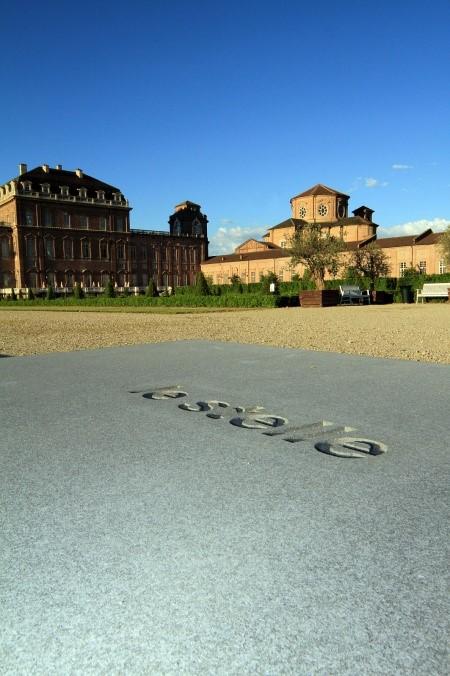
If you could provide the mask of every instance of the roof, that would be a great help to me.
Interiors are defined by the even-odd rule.
[[[175,205],[175,209],[182,207],[185,207],[199,209],[202,207],[200,205],[188,200],[187,200]]]
[[[112,193],[116,192],[121,192],[119,188],[106,183],[88,175],[82,172],[81,177],[74,171],[69,171],[61,169],[48,168],[48,172],[44,171],[43,167],[39,166],[18,176],[14,180],[20,182],[29,181],[37,186],[46,183],[50,184],[50,192],[60,193],[60,186],[67,186],[70,192],[74,192],[83,187],[87,189],[88,196],[92,197],[96,197],[95,190],[105,191],[105,195],[107,199],[112,199]]]
[[[202,265],[222,263],[223,262],[232,262],[281,258],[288,258],[292,255],[285,250],[286,249],[278,248],[274,250],[256,251],[247,252],[249,253],[220,255],[212,257],[202,263]]]
[[[329,187],[319,183],[315,185],[311,188],[291,198],[291,201],[296,198],[309,196],[320,195],[335,195],[345,197],[349,199],[349,196],[339,191],[337,191]]]
[[[293,227],[298,227],[307,224],[307,221],[300,219],[294,218],[290,218],[268,229],[268,231],[284,228]]]
[[[439,241],[439,240],[443,233],[434,233],[429,229],[418,235],[412,235],[393,237],[386,237],[380,238],[376,241],[384,248],[388,248],[404,246],[423,245],[432,245]]]

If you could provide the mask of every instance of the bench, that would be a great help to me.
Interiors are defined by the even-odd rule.
[[[441,282],[439,283],[424,283],[422,290],[417,289],[416,296],[416,303],[418,303],[419,297],[423,304],[423,299],[434,298],[444,298],[448,299],[448,297],[450,286],[450,282]]]
[[[361,304],[366,303],[370,304],[370,292],[367,290],[361,290],[359,286],[349,285],[343,285],[339,287],[340,295],[340,304],[351,304],[356,303]]]

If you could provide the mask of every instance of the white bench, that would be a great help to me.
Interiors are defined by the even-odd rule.
[[[417,289],[416,296],[416,303],[418,303],[419,297],[423,304],[423,299],[434,298],[444,298],[448,299],[448,294],[450,287],[450,282],[441,282],[439,283],[424,283],[422,290]]]
[[[359,286],[347,285],[343,285],[339,287],[340,295],[340,304],[352,304],[355,302],[359,304],[367,303],[370,304],[370,292],[367,290],[362,291]]]

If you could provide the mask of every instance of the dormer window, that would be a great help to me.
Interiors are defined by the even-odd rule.
[[[97,190],[99,191],[96,191],[97,196],[97,200],[102,201],[106,200],[105,199],[105,191],[101,190]]]
[[[122,196],[120,192],[114,192],[113,194],[113,198],[114,202],[121,202],[122,200]]]
[[[68,197],[69,195],[69,187],[67,186],[60,186],[60,190],[62,198],[63,197]]]
[[[31,181],[26,181],[22,182],[23,191],[27,192],[30,192],[32,186]]]
[[[192,231],[194,235],[200,235],[201,233],[201,225],[199,221],[198,220],[194,220],[193,222]]]
[[[78,189],[79,197],[81,199],[86,199],[87,197],[87,189],[83,187]]]
[[[50,192],[50,184],[46,183],[42,184],[41,185],[41,192],[45,194],[49,194]]]

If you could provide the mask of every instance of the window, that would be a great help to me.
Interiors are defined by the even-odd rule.
[[[137,260],[136,259],[136,248],[135,246],[131,246],[129,247],[130,259],[133,261]]]
[[[89,240],[85,239],[81,239],[81,257],[84,258],[90,258],[90,244]]]
[[[29,259],[30,258],[34,257],[36,254],[36,242],[34,237],[29,237],[27,238],[26,239],[26,255]]]
[[[146,287],[148,284],[148,275],[147,273],[143,273],[142,276],[142,285]]]
[[[31,190],[32,185],[30,181],[23,181],[22,184],[24,191],[28,192],[32,191]]]
[[[300,219],[304,219],[306,217],[307,211],[305,207],[306,206],[300,206],[298,214]]]
[[[33,288],[33,289],[37,289],[39,284],[38,279],[38,274],[35,272],[31,272],[27,274],[28,281],[28,285],[26,286]]]
[[[122,232],[124,229],[124,220],[122,216],[117,216],[116,219],[116,230]]]
[[[26,209],[25,212],[25,221],[26,225],[32,225],[34,224],[33,211],[30,209]]]
[[[61,196],[66,197],[70,196],[69,195],[69,187],[67,186],[60,186],[60,188]]]
[[[107,230],[107,218],[104,216],[100,216],[99,221],[99,229],[102,230]]]
[[[68,227],[70,228],[71,223],[70,214],[67,212],[63,212],[63,223],[64,227]]]
[[[143,261],[147,261],[147,249],[144,247],[142,247],[141,250],[141,260]]]
[[[63,254],[65,259],[73,259],[73,241],[70,239],[64,239],[63,244]]]
[[[82,273],[82,283],[84,287],[91,287],[92,285],[92,275],[90,271],[84,270]]]
[[[73,272],[71,271],[66,271],[65,274],[65,283],[66,287],[73,287],[74,279]]]
[[[83,229],[87,229],[88,227],[88,216],[82,214],[78,216],[79,226],[79,227]]]
[[[52,213],[50,210],[50,209],[45,208],[44,211],[44,226],[48,227],[52,226],[53,222],[52,221]]]
[[[122,260],[125,259],[125,247],[123,243],[121,242],[120,241],[117,245],[117,258]]]
[[[101,286],[104,287],[107,285],[110,280],[110,277],[108,273],[104,271],[102,271],[101,274]]]
[[[280,243],[280,247],[282,248],[286,248],[286,241],[284,240],[283,239]]]
[[[419,270],[421,274],[426,274],[426,261],[420,261],[419,264]]]
[[[46,257],[50,259],[54,259],[55,255],[55,242],[53,238],[47,238],[45,241],[45,247]]]
[[[5,258],[9,258],[10,256],[10,243],[8,238],[7,237],[3,237],[0,241],[1,242],[0,253],[0,257]]]
[[[42,193],[47,194],[51,193],[50,192],[50,184],[46,183],[42,184],[41,185],[41,189]]]
[[[439,274],[445,274],[446,270],[446,266],[445,261],[444,259],[440,259],[439,262]]]
[[[328,208],[325,204],[321,203],[318,207],[318,214],[323,217],[324,216],[326,216],[328,212]]]
[[[406,262],[402,262],[401,261],[399,270],[400,272],[400,277],[404,277],[403,276],[407,268],[407,264]]]
[[[12,277],[10,273],[8,272],[3,272],[5,273],[0,273],[0,287],[3,288],[7,288],[13,286],[12,281]]]
[[[106,200],[105,199],[105,191],[101,190],[97,190],[99,191],[96,191],[97,196],[97,200],[102,201]]]
[[[87,195],[87,189],[83,187],[78,189],[79,197],[81,199],[86,199]]]
[[[103,259],[109,259],[108,244],[105,240],[101,240],[100,243],[100,258]]]
[[[47,271],[47,276],[46,274],[47,280],[47,286],[50,286],[55,287],[56,285],[56,274],[52,271]]]

